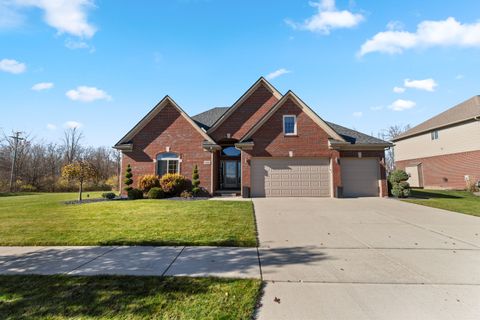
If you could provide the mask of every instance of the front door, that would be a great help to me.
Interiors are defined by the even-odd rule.
[[[240,161],[236,160],[226,160],[224,161],[224,165],[223,180],[224,188],[233,189],[239,189],[240,187]]]

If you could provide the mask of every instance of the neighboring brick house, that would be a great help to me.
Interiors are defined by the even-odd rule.
[[[194,165],[198,165],[201,184],[209,193],[234,192],[241,193],[244,197],[281,196],[317,196],[330,197],[353,196],[387,196],[384,160],[384,150],[392,144],[323,120],[291,91],[283,95],[261,76],[231,107],[211,109],[190,118],[168,95],[163,99],[129,132],[113,147],[122,151],[122,172],[129,163],[132,167],[134,187],[139,177],[146,174],[162,175],[167,172],[176,172],[191,178]]]
[[[462,189],[480,180],[480,96],[475,96],[412,128],[394,139],[394,147],[395,163],[397,168],[405,170],[410,176],[409,183],[414,187],[453,189]]]

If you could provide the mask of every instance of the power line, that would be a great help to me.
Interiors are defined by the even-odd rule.
[[[17,152],[19,141],[23,140],[25,139],[19,136],[23,133],[18,131],[16,133],[15,131],[13,136],[9,136],[14,140],[14,151],[12,163],[10,178],[10,184],[9,189],[10,187],[10,192],[14,192],[15,187],[16,175],[16,170]]]

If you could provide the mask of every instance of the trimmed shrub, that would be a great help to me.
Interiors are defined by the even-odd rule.
[[[104,192],[106,193],[102,193],[102,198],[109,199],[110,199],[110,200],[115,198],[116,196],[117,195],[113,192]]]
[[[131,184],[132,186],[133,182],[132,176],[133,178],[132,170],[130,164],[128,164],[127,167],[125,175],[124,183],[125,185],[124,190],[128,192],[130,190],[132,190]]]
[[[142,190],[144,193],[148,193],[150,189],[156,187],[160,187],[160,182],[158,176],[150,174],[148,175],[141,176],[138,182],[138,189]]]
[[[200,192],[201,191],[200,187],[200,183],[198,170],[198,166],[196,165],[195,164],[192,176],[192,192],[193,196],[197,196]]]
[[[157,187],[152,187],[148,192],[147,197],[150,199],[161,199],[165,197],[164,191],[161,188]]]
[[[389,183],[390,181],[391,187],[391,194],[396,197],[399,198],[405,198],[410,196],[411,191],[409,183],[407,181],[409,178],[408,174],[405,171],[401,170],[396,170],[392,172],[391,172],[388,178]]]
[[[180,195],[182,191],[186,190],[188,186],[188,182],[186,178],[182,175],[178,174],[166,174],[161,177],[160,182],[161,187],[167,196],[175,196]]]
[[[192,198],[193,196],[192,192],[185,190],[180,194],[180,197],[187,199]]]
[[[136,189],[129,189],[127,193],[129,201],[130,200],[143,199],[143,194],[142,190]]]

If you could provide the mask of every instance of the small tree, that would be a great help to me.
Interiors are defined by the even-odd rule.
[[[127,192],[132,189],[131,184],[132,186],[133,182],[132,176],[133,178],[132,170],[130,164],[128,164],[126,170],[124,184],[127,186],[123,189]]]
[[[200,183],[198,170],[198,166],[196,165],[195,164],[192,176],[192,192],[194,196],[197,196],[200,191]]]
[[[96,169],[90,162],[81,160],[82,161],[75,161],[69,164],[65,165],[62,169],[62,177],[69,180],[75,180],[79,182],[79,200],[81,203],[82,199],[83,185],[85,181],[91,180],[96,178],[98,174]]]
[[[409,176],[405,171],[401,170],[395,170],[390,173],[388,179],[391,185],[391,192],[393,196],[400,198],[405,198],[409,196],[410,194],[410,186],[407,181],[409,178]]]

